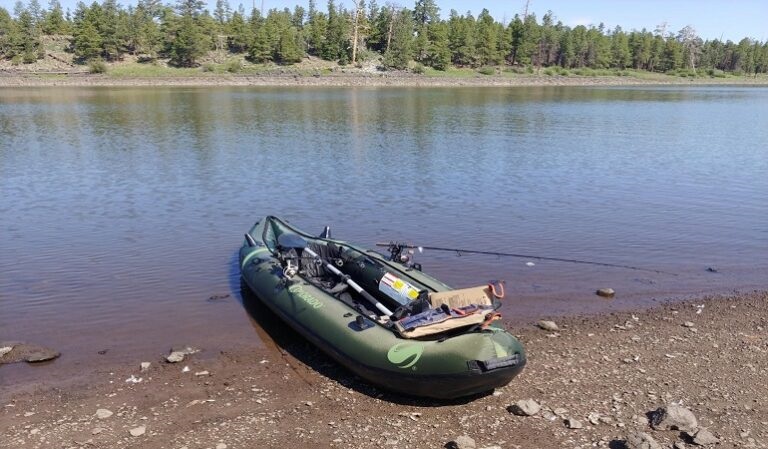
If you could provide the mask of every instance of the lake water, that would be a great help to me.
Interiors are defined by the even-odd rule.
[[[210,353],[237,345],[259,346],[259,334],[241,305],[236,253],[243,234],[256,219],[268,214],[283,216],[303,230],[318,231],[330,223],[335,237],[368,246],[395,238],[419,244],[591,260],[675,272],[677,276],[632,270],[534,260],[428,252],[418,256],[426,271],[456,287],[478,285],[490,279],[507,279],[505,317],[516,322],[565,313],[591,313],[650,305],[658,299],[768,287],[768,89],[735,87],[525,88],[73,88],[0,89],[0,340],[21,340],[50,345],[65,353],[55,364],[60,370],[91,366],[98,357],[137,361],[156,358],[175,343],[198,345]],[[19,366],[0,368],[0,385],[41,375],[46,370]],[[593,295],[598,287],[613,287],[618,296],[610,302]]]

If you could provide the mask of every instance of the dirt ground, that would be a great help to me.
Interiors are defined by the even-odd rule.
[[[622,86],[645,85],[768,85],[768,78],[695,79],[675,78],[671,77],[661,80],[656,78],[648,79],[618,76],[584,77],[568,76],[524,75],[512,77],[478,75],[474,77],[435,77],[399,72],[370,73],[350,70],[330,74],[312,75],[293,73],[253,75],[222,74],[213,76],[111,77],[107,75],[90,74],[52,75],[6,73],[0,72],[0,87],[37,87],[54,86],[77,87],[99,86],[112,87],[175,86],[193,87],[198,86],[286,86],[347,87],[486,87],[551,86]]]
[[[648,413],[670,402],[681,403],[695,414],[700,424],[720,439],[717,448],[767,447],[768,441],[768,292],[754,292],[683,303],[670,303],[648,311],[558,319],[559,332],[550,332],[531,325],[510,329],[525,343],[529,365],[511,384],[486,395],[450,402],[416,399],[380,391],[333,362],[293,332],[287,332],[263,306],[254,316],[263,328],[266,345],[260,349],[244,348],[217,354],[195,353],[179,364],[166,363],[157,354],[113,366],[96,365],[84,367],[82,376],[44,384],[26,385],[0,392],[0,448],[257,448],[261,447],[398,448],[441,448],[465,434],[474,440],[477,448],[551,448],[624,447],[626,436],[635,431],[647,432],[664,447],[695,447],[680,431],[651,430]],[[534,399],[543,407],[535,416],[516,416],[508,408],[521,399]],[[57,370],[56,360],[36,369]],[[147,372],[140,372],[140,362],[152,362]]]

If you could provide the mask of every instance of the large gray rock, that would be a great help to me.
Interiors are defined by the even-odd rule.
[[[515,403],[508,408],[509,412],[516,415],[521,416],[531,416],[535,415],[540,411],[541,407],[535,400],[531,399],[526,399],[524,400],[520,400]]]
[[[662,449],[660,445],[648,434],[643,432],[635,432],[628,435],[625,441],[625,445],[627,449]]]
[[[544,330],[554,332],[559,330],[559,328],[557,324],[553,321],[545,320],[540,320],[537,324],[538,327]]]
[[[112,416],[113,412],[107,409],[98,409],[95,414],[96,417],[101,420],[106,419]]]
[[[696,430],[698,426],[697,420],[693,413],[688,409],[680,405],[674,404],[668,404],[667,406],[658,408],[653,414],[651,420],[651,427],[656,430],[678,430],[686,432],[691,432]]]
[[[454,440],[450,443],[450,447],[457,449],[476,449],[476,443],[474,439],[466,435],[461,435]]]
[[[601,288],[596,291],[596,295],[607,298],[612,298],[616,295],[614,289],[610,288]]]
[[[694,444],[702,446],[712,445],[718,443],[719,439],[712,434],[707,428],[701,427],[694,434],[688,433],[689,436],[691,436]]]
[[[167,362],[172,363],[177,363],[183,361],[187,355],[195,354],[200,351],[199,349],[187,346],[183,347],[176,347],[172,348],[170,354],[166,358]]]
[[[0,365],[7,363],[14,363],[24,361],[31,363],[43,362],[55,359],[61,355],[58,351],[38,345],[19,342],[2,342],[0,345]]]

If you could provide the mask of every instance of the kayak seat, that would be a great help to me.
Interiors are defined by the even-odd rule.
[[[331,278],[336,281],[336,276],[326,268],[324,264],[317,264],[314,259],[304,255],[302,259],[301,269],[306,276],[312,278],[322,278],[320,279]],[[323,262],[333,264],[335,260],[339,259],[341,255],[341,248],[334,244],[322,244],[311,242],[306,246],[311,250],[320,256]]]

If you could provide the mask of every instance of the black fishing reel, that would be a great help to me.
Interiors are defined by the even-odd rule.
[[[414,262],[415,251],[413,246],[405,243],[391,241],[388,245],[388,250],[390,254],[389,260],[400,263],[407,267],[422,271],[422,264]],[[417,246],[418,252],[422,252],[421,248]]]

